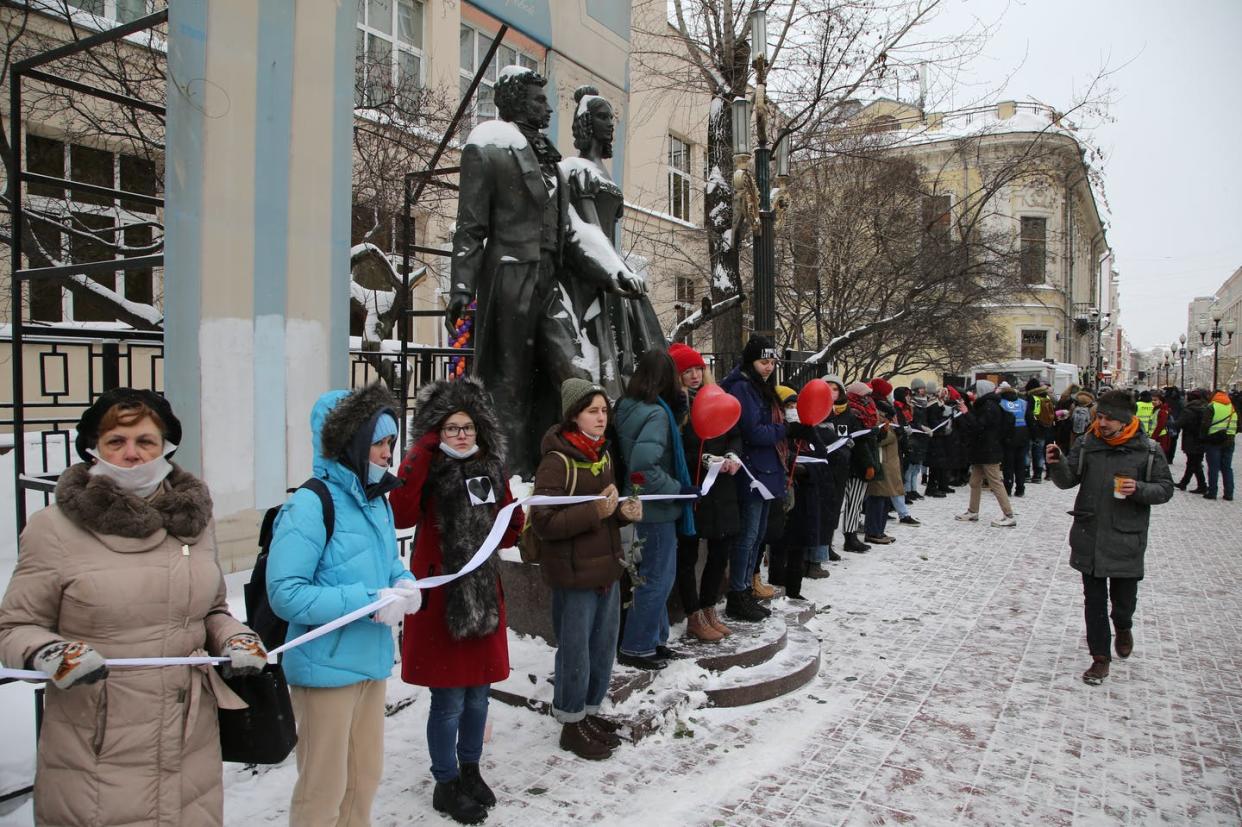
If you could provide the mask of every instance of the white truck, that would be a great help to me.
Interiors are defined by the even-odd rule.
[[[1021,392],[1032,377],[1036,377],[1050,384],[1054,396],[1058,395],[1071,385],[1078,383],[1080,379],[1080,370],[1075,364],[1036,360],[1012,360],[1003,362],[978,365],[971,368],[970,375],[972,381],[982,379],[992,381],[999,385],[1000,381],[1007,381],[1015,388]]]

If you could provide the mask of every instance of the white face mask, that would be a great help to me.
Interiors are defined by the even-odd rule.
[[[458,451],[446,443],[442,442],[439,445],[441,451],[450,457],[460,460],[468,458],[476,454],[479,450],[479,446],[477,442],[468,449],[464,451]]]
[[[785,410],[785,418],[787,423],[798,423],[800,422],[797,410],[795,407],[790,407]]]
[[[167,459],[168,455],[176,450],[178,446],[167,442],[162,455],[154,460],[131,467],[122,467],[111,464],[104,460],[96,450],[88,448],[87,453],[96,458],[96,462],[89,471],[90,476],[101,476],[110,480],[123,490],[145,499],[155,492],[163,481],[174,468]]]
[[[371,485],[379,483],[388,471],[388,466],[384,465],[380,465],[369,462],[368,475],[368,484]]]

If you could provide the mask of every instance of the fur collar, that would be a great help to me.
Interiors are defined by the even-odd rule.
[[[137,539],[149,537],[162,529],[180,539],[187,540],[199,537],[207,526],[212,516],[212,501],[205,483],[174,465],[159,494],[150,499],[143,499],[124,491],[108,478],[89,475],[90,463],[78,463],[65,470],[60,476],[55,491],[56,506],[76,525],[95,534],[118,536]]]
[[[441,529],[441,554],[445,574],[459,571],[473,556],[490,532],[506,490],[504,467],[496,457],[481,452],[462,461],[439,455],[433,460],[426,489],[433,499],[437,522]],[[445,585],[445,622],[451,636],[457,640],[483,637],[495,631],[499,624],[499,602],[497,588],[499,573],[497,555],[493,554],[481,567]],[[467,480],[478,477],[489,477],[495,496],[496,504],[472,505],[467,490]]]
[[[376,418],[381,412],[388,411],[398,420],[398,404],[386,386],[379,381],[350,393],[342,398],[325,417],[320,433],[321,453],[325,458],[337,460],[344,458],[353,459],[349,456],[355,437],[362,432],[361,438],[368,447]]]

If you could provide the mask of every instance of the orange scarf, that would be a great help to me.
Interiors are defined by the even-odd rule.
[[[1133,417],[1128,425],[1124,426],[1115,437],[1110,438],[1103,435],[1100,430],[1098,420],[1093,420],[1089,428],[1089,432],[1110,446],[1118,446],[1130,440],[1138,432],[1140,424],[1137,417]]]

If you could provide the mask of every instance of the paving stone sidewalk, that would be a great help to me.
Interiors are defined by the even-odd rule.
[[[982,522],[964,525],[951,518],[965,507],[966,491],[915,505],[922,527],[892,526],[897,543],[833,565],[831,579],[807,582],[804,593],[826,608],[808,625],[823,640],[823,666],[813,682],[792,696],[740,709],[682,708],[659,733],[599,764],[581,761],[556,749],[557,725],[549,718],[492,703],[493,734],[482,767],[501,801],[488,824],[814,825],[910,823],[940,825],[1170,824],[1235,825],[1242,823],[1242,671],[1234,648],[1242,633],[1242,506],[1181,494],[1154,510],[1146,577],[1140,588],[1133,657],[1115,663],[1103,687],[1086,687],[1078,676],[1089,663],[1083,636],[1080,576],[1068,567],[1067,535],[1073,494],[1044,483],[1016,502],[1018,528],[993,530],[986,523],[997,507],[985,493]],[[428,698],[393,681],[390,693],[412,696],[413,705],[388,719],[385,777],[375,809],[374,824],[450,823],[430,809],[431,787],[424,735]],[[226,780],[227,824],[285,823],[294,768],[286,765],[252,777],[230,768]]]

